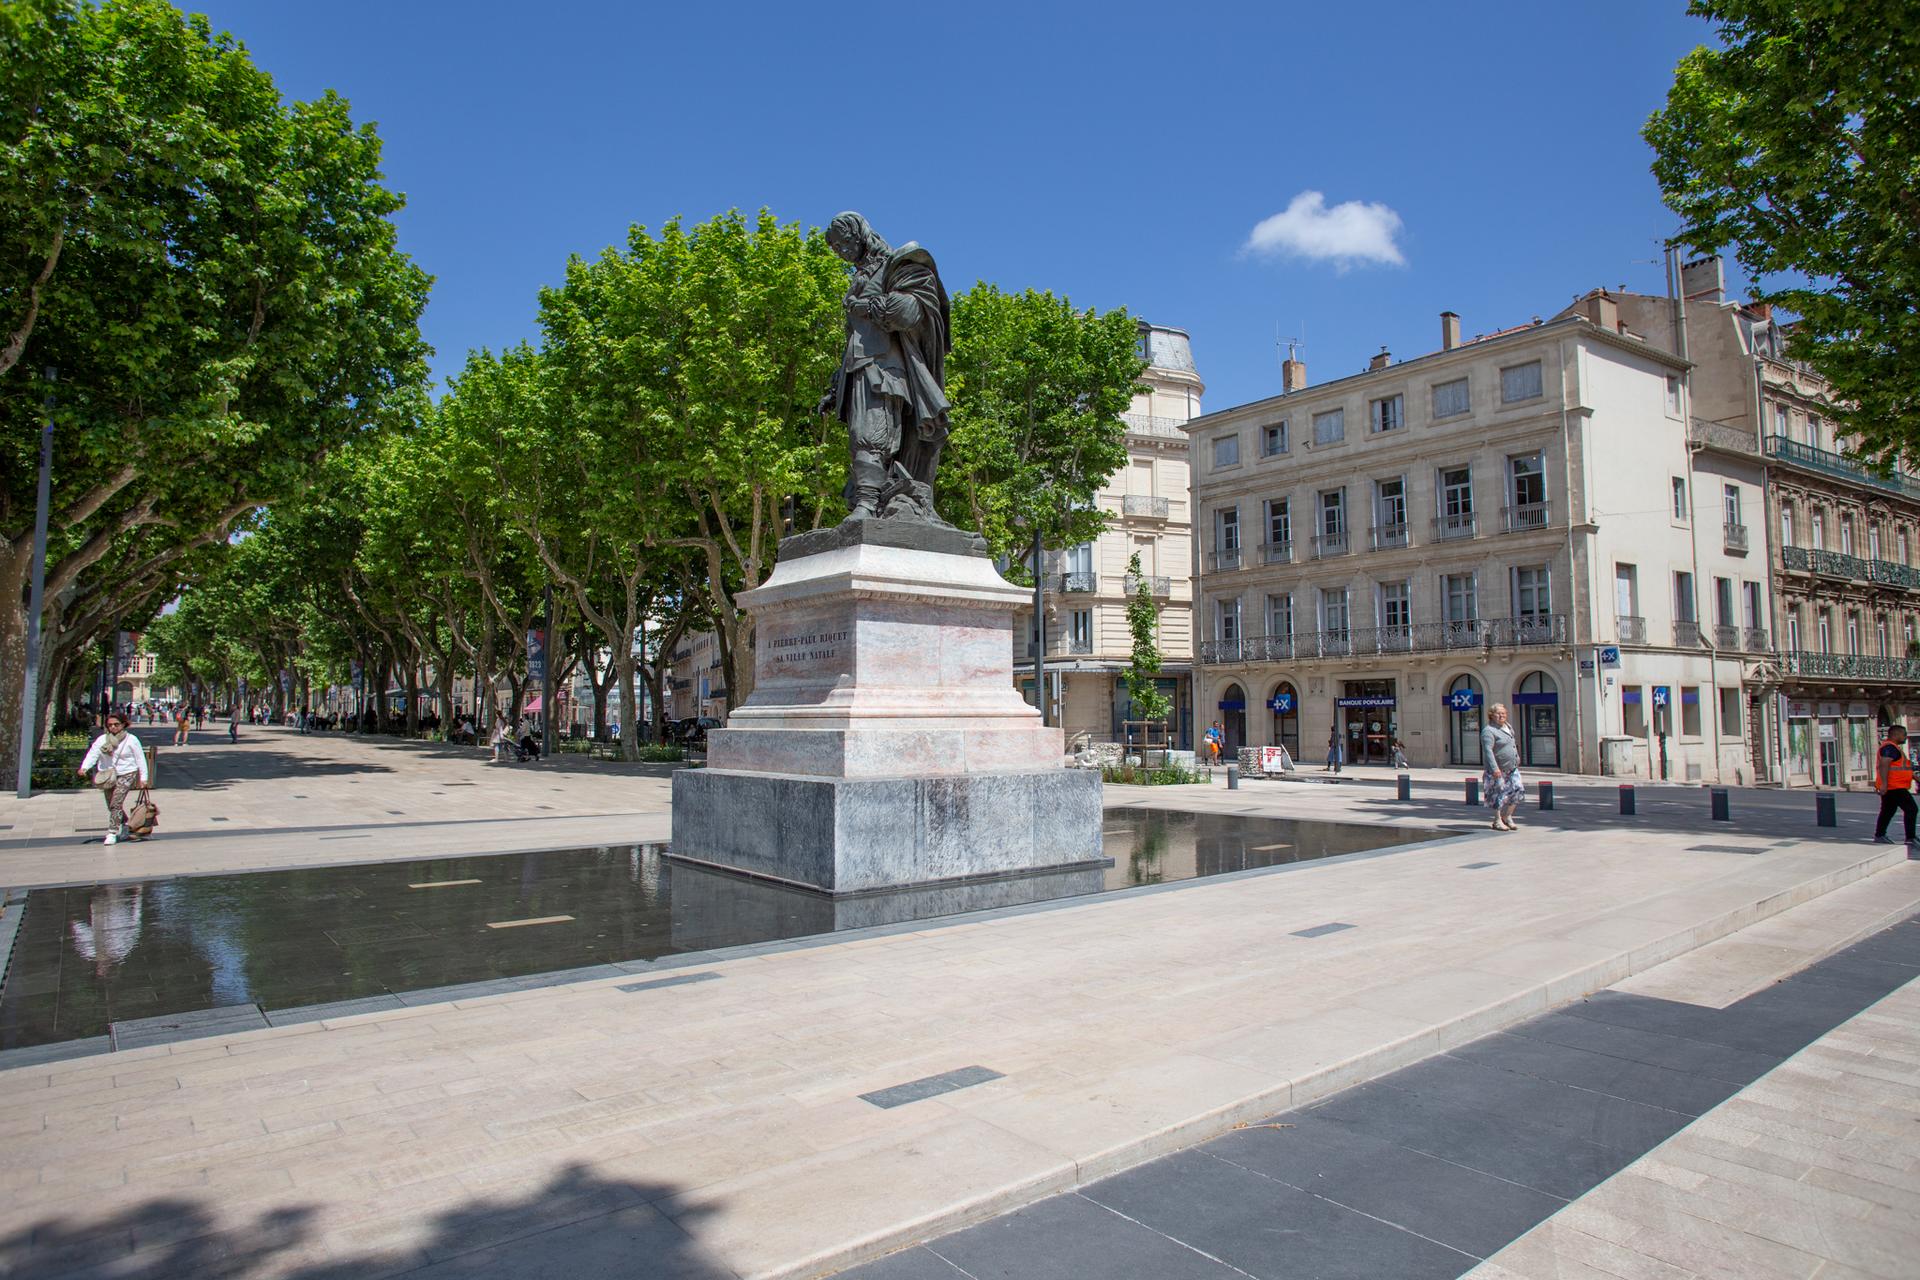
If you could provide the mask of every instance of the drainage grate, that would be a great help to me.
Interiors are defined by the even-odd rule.
[[[208,819],[212,822],[227,822],[231,819],[221,816],[212,816]]]
[[[618,985],[615,989],[622,992],[637,992],[688,984],[717,979],[724,975],[712,972],[702,972],[697,974],[680,975],[664,978]]]
[[[1004,1074],[979,1066],[970,1066],[858,1096],[878,1107],[888,1109],[1002,1078]]]
[[[1480,861],[1467,864],[1462,864],[1460,869],[1466,869],[1473,870],[1489,868],[1500,864],[1493,861]]]
[[[1757,846],[1753,847],[1725,845],[1705,844],[1685,847],[1687,851],[1725,853],[1749,855],[1756,855],[1765,851],[1765,846]]]
[[[1346,923],[1332,922],[1293,932],[1291,936],[1306,938],[1315,938],[1341,931],[1352,929],[1357,926]]]

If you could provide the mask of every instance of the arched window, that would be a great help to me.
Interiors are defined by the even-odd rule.
[[[1471,674],[1462,674],[1451,683],[1445,696],[1449,726],[1450,760],[1456,765],[1479,765],[1481,761],[1480,735],[1484,710],[1484,691],[1479,681]]]
[[[1548,673],[1536,671],[1523,677],[1516,687],[1514,696],[1513,719],[1523,766],[1558,767],[1560,762],[1557,682]]]

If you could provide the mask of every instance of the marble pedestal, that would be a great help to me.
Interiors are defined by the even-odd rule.
[[[710,733],[707,768],[674,776],[672,856],[841,894],[974,877],[1102,865],[1099,778],[1090,772],[1064,769],[1062,730],[1046,727],[1012,685],[1012,616],[1029,595],[1001,578],[969,534],[872,520],[798,536],[783,543],[776,570],[765,584],[738,597],[756,622],[755,687],[724,728]]]

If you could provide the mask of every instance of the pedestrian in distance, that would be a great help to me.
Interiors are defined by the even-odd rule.
[[[1224,736],[1224,726],[1217,721],[1208,726],[1203,735],[1203,744],[1209,758],[1209,763],[1217,764],[1220,758]]]
[[[230,709],[228,719],[228,734],[230,743],[237,743],[237,730],[240,713],[238,705]]]
[[[182,704],[176,707],[175,714],[176,727],[173,742],[173,746],[184,746],[189,744],[189,738],[190,714],[188,708]]]
[[[504,720],[497,717],[490,739],[492,750],[492,763],[500,763],[507,758],[508,734]]]
[[[1518,828],[1512,817],[1525,795],[1516,740],[1508,721],[1508,711],[1504,704],[1495,704],[1488,709],[1487,722],[1481,732],[1481,752],[1485,770],[1481,782],[1483,803],[1495,813],[1491,825],[1493,830],[1510,831]]]
[[[1327,748],[1327,762],[1322,772],[1329,772],[1336,775],[1340,773],[1343,756],[1343,748],[1338,723],[1330,727]]]
[[[78,768],[79,775],[89,778],[103,793],[108,813],[108,828],[104,843],[110,846],[133,837],[129,829],[125,806],[127,798],[136,789],[146,791],[149,777],[145,753],[138,739],[130,732],[128,715],[116,710],[106,716],[106,731],[96,738]]]
[[[1893,814],[1897,811],[1903,815],[1905,842],[1910,846],[1914,844],[1917,807],[1913,792],[1915,776],[1913,761],[1905,750],[1907,732],[1904,726],[1896,724],[1889,728],[1879,750],[1874,785],[1882,798],[1875,828],[1874,843],[1892,843],[1886,835]]]

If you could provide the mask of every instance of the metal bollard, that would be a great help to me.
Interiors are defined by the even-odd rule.
[[[1230,763],[1227,767],[1227,789],[1232,790],[1239,789],[1240,783],[1239,765]]]
[[[1464,803],[1469,806],[1476,806],[1480,803],[1479,786],[1479,779],[1470,777],[1463,780],[1464,784]]]
[[[1712,788],[1710,792],[1711,816],[1712,820],[1721,821],[1730,821],[1730,812],[1729,793],[1726,788]]]
[[[1633,815],[1636,811],[1635,794],[1634,787],[1630,784],[1619,784],[1619,812],[1623,815]]]
[[[1816,822],[1819,827],[1837,827],[1837,816],[1836,797],[1831,793],[1816,793]]]
[[[1543,780],[1538,783],[1538,809],[1543,810],[1552,810],[1554,806],[1554,796],[1553,783],[1547,780]]]
[[[1397,782],[1397,798],[1403,801],[1410,800],[1411,779],[1410,775],[1403,773],[1398,775]]]

